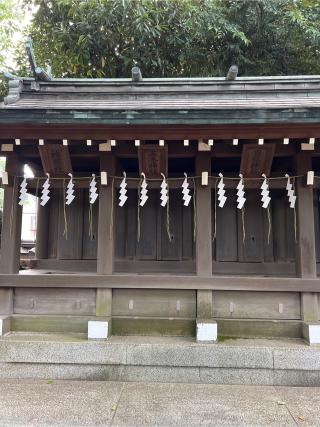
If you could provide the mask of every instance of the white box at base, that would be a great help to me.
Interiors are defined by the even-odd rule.
[[[320,323],[310,323],[306,322],[304,323],[303,324],[303,335],[304,339],[309,343],[307,344],[320,344]]]
[[[217,323],[214,321],[207,321],[197,320],[196,331],[196,338],[198,342],[216,342],[218,338]]]
[[[109,322],[107,321],[88,321],[88,339],[106,339],[108,338],[109,326]]]
[[[10,332],[10,317],[0,317],[0,337],[3,336],[9,332]]]

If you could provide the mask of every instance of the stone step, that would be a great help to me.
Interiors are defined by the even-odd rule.
[[[85,334],[71,334],[70,335],[11,333],[0,339],[0,378],[82,379],[122,381],[141,381],[234,384],[320,386],[320,346],[310,347],[301,340],[290,340],[234,339],[214,344],[198,344],[191,338],[165,337],[126,337],[112,336],[106,341],[87,341]]]

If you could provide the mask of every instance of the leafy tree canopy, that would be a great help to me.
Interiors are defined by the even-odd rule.
[[[25,0],[26,4],[31,4],[37,8],[30,27],[38,63],[42,66],[51,63],[54,77],[129,77],[133,65],[140,66],[145,77],[215,76],[224,75],[231,64],[237,63],[241,75],[261,75],[320,74],[320,0],[120,0]],[[19,50],[17,58],[21,73],[25,71],[26,57],[24,50]],[[14,0],[0,0],[5,3],[9,4]]]

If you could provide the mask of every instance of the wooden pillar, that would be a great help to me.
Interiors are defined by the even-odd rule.
[[[97,288],[96,299],[96,316],[99,317],[111,317],[112,313],[112,289],[104,288]]]
[[[211,187],[210,185],[204,186],[201,185],[201,178],[197,180],[196,195],[196,272],[198,276],[212,276],[212,236]],[[212,291],[202,290],[197,290],[197,318],[212,318]],[[209,152],[198,152],[196,158],[196,175],[200,177],[202,172],[207,172],[211,175],[211,157]]]
[[[18,205],[19,189],[19,179],[13,179],[13,175],[21,175],[22,170],[22,166],[16,154],[12,153],[7,156],[6,165],[6,170],[9,176],[9,184],[4,186],[3,218],[1,240],[0,274],[14,274],[19,272],[20,264],[21,225],[22,219],[22,208]]]
[[[208,319],[212,318],[213,314],[213,295],[212,290],[197,290],[197,318]]]
[[[212,276],[212,236],[211,203],[211,185],[203,186],[201,184],[201,178],[197,180],[196,197],[196,271],[198,276]],[[211,160],[210,153],[206,152],[198,152],[196,159],[196,175],[201,176],[201,173],[206,171],[211,175]]]
[[[111,176],[115,174],[115,158],[111,152],[100,152],[100,170],[108,172],[108,186],[102,185],[101,184],[99,192],[99,208],[98,231],[97,265],[97,274],[108,275],[113,273],[114,265],[114,230],[112,224],[114,224],[114,213],[115,201],[111,199],[115,196],[115,190],[113,187]]]
[[[37,209],[37,218],[36,241],[36,259],[48,259],[48,238],[49,216],[49,206],[48,202],[45,206],[40,206],[40,200],[39,198]]]
[[[296,269],[298,277],[305,278],[316,278],[316,253],[315,244],[313,186],[307,186],[305,177],[296,179],[297,205],[297,233],[296,256]],[[307,321],[318,321],[318,298],[317,293],[301,292],[301,312],[302,320]],[[304,175],[310,170],[312,170],[312,153],[309,151],[301,151],[295,157],[295,171],[297,175]]]

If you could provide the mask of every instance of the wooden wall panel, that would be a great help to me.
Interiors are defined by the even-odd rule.
[[[67,236],[63,236],[64,225],[63,206],[63,201],[61,204],[59,219],[58,254],[58,259],[81,259],[82,255],[82,244],[83,222],[83,190],[75,188],[75,200],[68,206],[66,206],[67,230]]]
[[[182,206],[182,258],[185,260],[192,260],[194,257],[195,246],[194,241],[194,223],[195,217],[194,219],[193,199],[188,207]]]
[[[18,288],[14,289],[13,307],[14,314],[43,314],[60,315],[64,314],[73,315],[95,315],[96,289],[74,289],[62,288],[58,289],[52,288],[42,288],[38,289],[30,288]]]
[[[262,237],[263,241],[264,262],[274,262],[274,254],[273,241],[272,220],[272,214],[273,206],[271,201],[270,203],[270,207],[269,212],[270,216],[269,218],[268,211],[269,210],[261,208],[262,210],[263,233]],[[270,222],[270,231],[269,228],[269,220]],[[268,233],[269,235],[269,241],[268,238]]]
[[[238,244],[239,262],[262,262],[264,258],[263,224],[262,211],[259,193],[254,190],[248,190],[245,195],[246,199],[243,213],[245,233],[245,240],[243,241],[242,211],[238,210]]]
[[[294,210],[289,208],[289,206],[285,191],[279,190],[273,190],[271,193],[272,200],[270,206],[270,238],[268,243],[269,224],[268,211],[261,207],[261,198],[259,189],[247,189],[246,194],[246,199],[244,214],[244,219],[246,238],[244,242],[242,238],[243,234],[242,229],[242,212],[237,209],[236,204],[236,192],[233,190],[227,190],[227,201],[223,209],[217,207],[217,230],[215,246],[214,267],[214,272],[223,271],[228,272],[228,263],[232,263],[232,272],[236,275],[235,266],[237,262],[242,264],[255,263],[261,264],[278,262],[284,265],[295,260],[294,245]],[[214,208],[215,204],[213,201],[213,207],[212,220],[214,225]],[[225,263],[225,268],[216,266],[220,261],[221,264]],[[243,274],[243,268],[239,266],[239,273]],[[247,271],[250,274],[257,269],[254,268]]]
[[[138,192],[135,190],[128,190],[128,203],[126,206],[126,216],[124,220],[125,222],[125,226],[121,223],[119,218],[119,227],[126,231],[126,236],[124,236],[125,242],[125,256],[130,259],[134,259],[136,257],[137,235],[137,202]]]
[[[196,291],[180,290],[167,290],[113,289],[113,294],[112,315],[115,316],[169,317],[196,317]]]
[[[167,207],[160,207],[159,210],[160,233],[159,238],[159,244],[158,259],[163,260],[174,260],[178,261],[182,259],[182,212],[181,191],[170,190],[169,206],[170,228],[170,235],[172,240],[170,242],[167,230]]]
[[[60,214],[60,210],[62,206],[62,190],[58,188],[52,189],[51,197],[48,203],[49,207],[49,216],[48,239],[48,258],[57,258],[58,244],[59,228],[60,218],[59,220]]]
[[[213,317],[225,318],[260,319],[301,319],[300,308],[300,297],[299,293],[280,292],[275,293],[269,292],[250,292],[244,291],[240,292],[234,291],[213,291]]]
[[[156,190],[149,190],[148,193],[149,198],[144,206],[140,208],[140,239],[137,243],[137,249],[136,253],[138,258],[144,260],[157,260],[157,231],[158,225],[157,212],[157,208],[159,204],[159,192]]]
[[[115,204],[116,214],[114,218],[115,224],[114,236],[115,242],[114,241],[115,247],[115,258],[121,258],[126,257],[126,242],[127,238],[126,227],[129,207],[132,207],[132,201],[129,195],[130,191],[128,191],[128,199],[126,204],[122,207],[118,207],[118,202],[116,199]],[[134,232],[128,236],[128,240],[132,240]]]
[[[160,195],[159,190],[150,190],[148,194],[149,198],[145,206],[140,208],[140,242],[137,242],[137,191],[132,189],[128,191],[128,198],[127,202],[123,208],[116,206],[115,248],[116,260],[148,261],[161,262],[172,261],[192,260],[194,252],[193,231],[193,206],[183,207],[183,203],[180,190],[170,190],[170,232],[174,239],[170,242],[167,231],[167,208],[160,206]],[[138,266],[134,267],[134,272]]]
[[[215,247],[216,247],[216,261],[238,261],[238,230],[236,200],[236,192],[233,190],[228,190],[226,205],[222,208],[217,207],[216,227],[217,227]],[[213,213],[213,222],[214,220],[214,212]],[[214,205],[212,210],[214,211]]]

